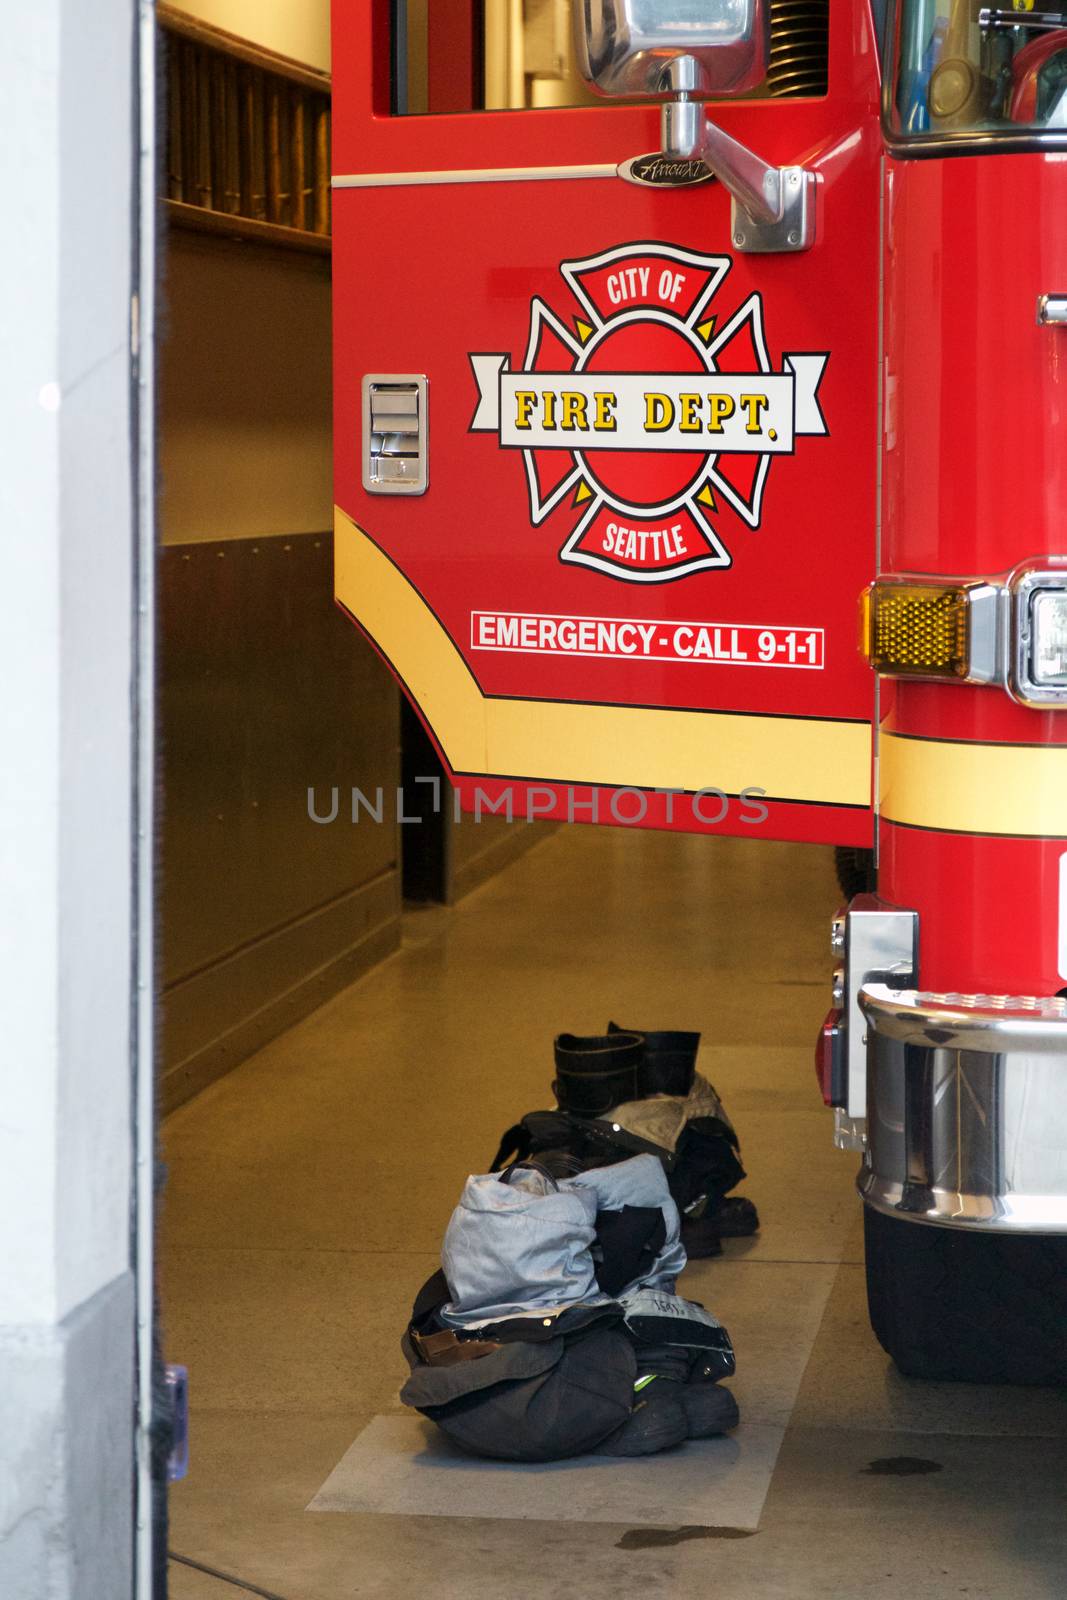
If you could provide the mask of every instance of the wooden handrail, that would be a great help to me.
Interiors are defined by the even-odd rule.
[[[167,32],[214,50],[267,72],[329,95],[331,91],[331,75],[292,58],[250,41],[189,14],[163,0],[155,6],[158,22]]]

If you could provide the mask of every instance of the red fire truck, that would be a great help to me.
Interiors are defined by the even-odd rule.
[[[861,1151],[871,1322],[905,1373],[995,1381],[1067,1379],[1067,193],[1067,6],[931,0],[781,0],[344,0],[335,7],[336,598],[393,667],[467,808],[875,849],[878,889],[856,895],[834,923],[834,1003],[816,1050],[838,1144]]]

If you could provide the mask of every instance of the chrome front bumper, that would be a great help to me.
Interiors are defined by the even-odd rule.
[[[865,1202],[887,1214],[918,1221],[1002,1232],[1067,1233],[1067,1000],[929,994],[870,983],[859,994],[868,1038],[868,1143],[857,1185]]]

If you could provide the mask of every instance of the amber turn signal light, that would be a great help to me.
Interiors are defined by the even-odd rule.
[[[861,647],[872,667],[881,674],[930,678],[967,679],[969,671],[970,641],[969,595],[966,586],[879,579],[864,592],[861,604]]]

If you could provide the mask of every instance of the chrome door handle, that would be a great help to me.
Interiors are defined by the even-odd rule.
[[[1039,296],[1037,303],[1037,323],[1041,326],[1067,326],[1067,293],[1063,294],[1044,294]]]
[[[425,375],[367,374],[362,381],[363,440],[363,488],[371,493],[423,495],[428,487],[428,381]]]

